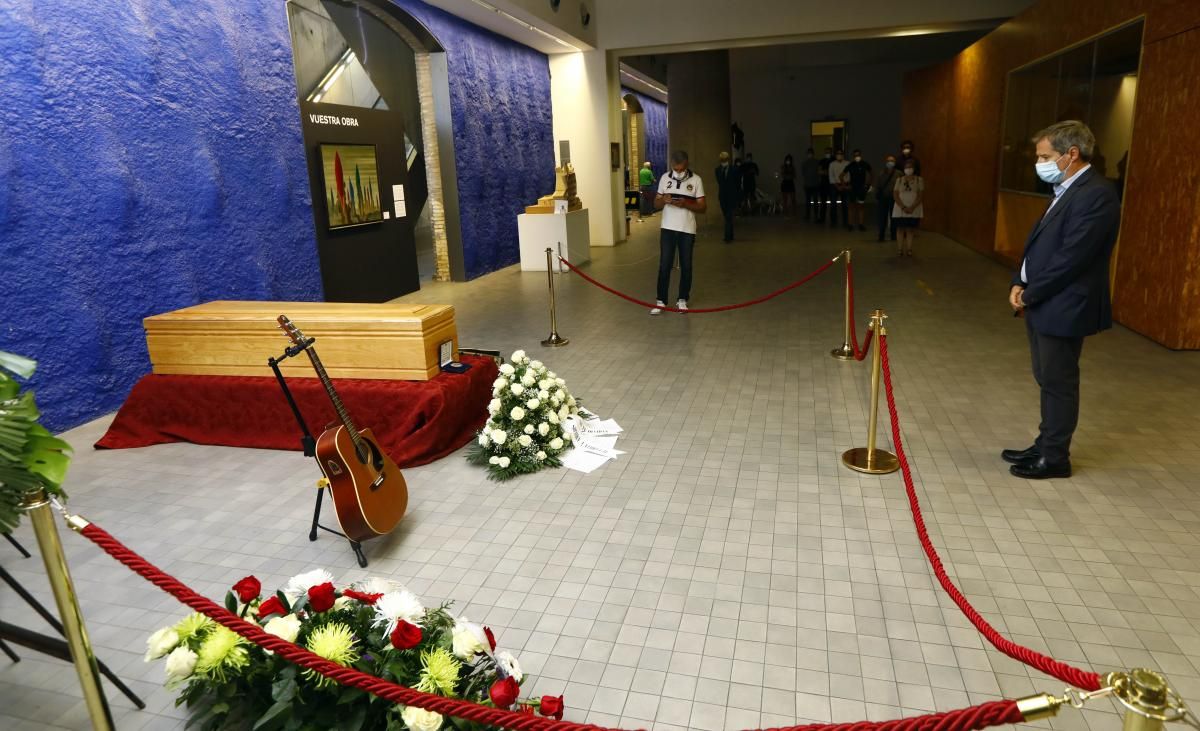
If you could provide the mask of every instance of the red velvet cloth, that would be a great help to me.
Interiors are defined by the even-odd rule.
[[[139,447],[178,441],[215,445],[292,450],[301,450],[300,430],[274,376],[260,377],[224,376],[146,375],[134,387],[103,438],[94,447],[101,449]],[[492,385],[499,371],[491,358],[463,355],[462,360],[473,367],[464,374],[442,373],[426,382],[335,378],[334,385],[356,426],[371,429],[381,446],[401,468],[426,464],[447,455],[469,442],[486,420]],[[331,402],[318,378],[288,378],[288,384],[314,437],[338,419]]]

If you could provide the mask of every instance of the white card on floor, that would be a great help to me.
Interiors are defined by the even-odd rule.
[[[570,449],[562,458],[562,463],[564,467],[585,473],[590,473],[604,464],[611,458],[593,454],[581,449]]]

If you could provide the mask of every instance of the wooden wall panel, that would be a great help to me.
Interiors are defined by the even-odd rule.
[[[1130,157],[1114,296],[1117,320],[1171,348],[1200,348],[1200,319],[1190,316],[1200,308],[1200,214],[1196,159],[1200,157],[1200,137],[1189,120],[1200,119],[1200,0],[1043,0],[947,62],[905,75],[902,133],[916,141],[931,194],[924,225],[981,252],[1016,264],[1010,244],[996,245],[1002,232],[1007,243],[1027,211],[1016,202],[999,199],[999,175],[1004,96],[1008,72],[1144,15],[1146,19],[1145,43],[1135,113],[1134,142]],[[997,231],[1002,214],[1004,231]]]
[[[997,214],[995,220],[995,230],[994,251],[998,258],[1016,268],[1023,252],[1026,239],[1033,227],[1045,212],[1049,202],[1045,197],[1002,191],[997,196]]]

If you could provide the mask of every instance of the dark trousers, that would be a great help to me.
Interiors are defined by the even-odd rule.
[[[731,200],[729,201],[721,201],[721,208],[724,219],[724,241],[728,242],[733,240],[734,236],[734,220],[737,209],[737,203]]]
[[[1072,436],[1078,422],[1079,406],[1079,360],[1083,343],[1083,337],[1060,337],[1037,333],[1027,319],[1027,331],[1030,345],[1033,375],[1040,388],[1041,420],[1038,437],[1035,444],[1047,462],[1055,465],[1068,463]]]
[[[841,190],[831,185],[829,189],[830,211],[830,225],[836,227],[838,224],[838,212],[840,208],[842,219],[844,224],[849,225],[849,207],[848,209],[850,190]]]
[[[657,299],[665,303],[669,302],[668,296],[671,274],[675,261],[676,251],[678,251],[681,273],[679,288],[679,299],[689,300],[692,275],[692,266],[695,235],[664,228],[660,234],[660,260],[657,285]]]
[[[805,186],[805,220],[823,220],[823,211],[821,203],[821,186]]]
[[[643,218],[652,214],[654,210],[654,201],[656,190],[654,185],[644,185],[640,187],[639,208],[639,214]]]
[[[894,205],[894,198],[885,198],[877,199],[877,212],[878,234],[879,240],[883,240],[887,234],[892,210]]]

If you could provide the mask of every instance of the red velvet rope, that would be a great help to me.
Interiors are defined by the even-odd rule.
[[[313,670],[343,685],[355,687],[392,702],[415,706],[443,714],[516,731],[617,731],[589,724],[580,724],[504,710],[420,692],[326,660],[305,649],[267,633],[257,625],[242,619],[202,596],[144,559],[95,524],[90,524],[80,532],[115,559],[191,608],[257,644],[302,667]],[[1025,720],[1015,700],[999,700],[953,711],[880,722],[861,722],[833,724],[809,724],[777,728],[769,731],[975,731],[994,726],[1020,723]]]
[[[628,301],[649,308],[656,308],[671,312],[685,312],[689,314],[701,314],[728,311],[747,307],[765,302],[804,284],[816,277],[831,267],[837,260],[836,258],[827,262],[816,270],[801,279],[775,291],[761,297],[745,302],[710,308],[698,308],[683,310],[674,307],[658,305],[632,297],[594,279],[564,258],[559,257],[560,261],[572,271],[590,283],[601,289]]]
[[[1011,657],[1065,682],[1088,691],[1098,690],[1103,682],[1098,673],[1083,670],[1054,659],[1015,643],[1003,636],[982,617],[950,579],[928,534],[901,438],[898,413],[895,403],[886,336],[881,336],[878,343],[882,362],[882,371],[890,417],[892,436],[916,529],[921,543],[936,576],[942,587],[971,622],[998,650]]]
[[[851,343],[854,357],[856,361],[863,361],[868,355],[875,330],[869,330],[860,350],[855,325],[856,318],[854,304],[854,285],[852,263],[847,260],[846,271],[851,337]]]

